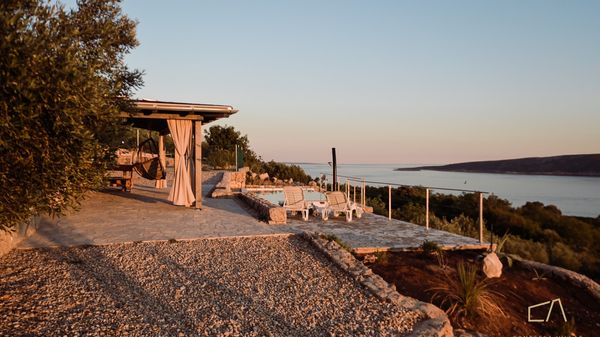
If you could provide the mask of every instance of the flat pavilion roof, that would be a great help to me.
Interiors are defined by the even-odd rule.
[[[160,132],[164,133],[168,133],[167,119],[182,119],[202,122],[203,125],[222,118],[226,118],[239,111],[231,106],[195,103],[171,102],[151,100],[133,100],[135,111],[121,112],[120,117],[126,118],[136,127]]]

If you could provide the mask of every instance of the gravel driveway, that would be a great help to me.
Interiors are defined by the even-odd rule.
[[[419,318],[417,314],[380,301],[362,288],[301,237],[291,236],[199,240],[183,242],[142,243],[51,249],[15,250],[0,259],[0,336],[67,336],[86,335],[139,336],[244,335],[250,336],[359,335],[396,335],[408,332]]]

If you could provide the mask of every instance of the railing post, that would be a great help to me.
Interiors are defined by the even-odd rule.
[[[350,198],[349,194],[350,190],[349,185],[348,178],[346,178],[345,186],[346,194],[346,200],[350,200]]]
[[[353,201],[355,205],[356,203],[356,185],[354,185],[353,188]]]
[[[430,229],[429,228],[429,197],[430,191],[428,187],[426,190],[426,215],[425,213],[426,230]]]
[[[362,202],[363,208],[366,207],[366,193],[365,184],[365,180],[363,177],[362,188]]]
[[[480,192],[479,195],[479,242],[482,243],[483,243],[483,193]]]
[[[391,220],[392,216],[392,190],[391,185],[388,185],[388,219]]]

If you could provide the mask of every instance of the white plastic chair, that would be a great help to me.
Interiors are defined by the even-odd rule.
[[[348,222],[352,221],[352,215],[355,211],[357,218],[361,218],[362,214],[362,208],[354,203],[347,200],[346,195],[342,192],[336,191],[338,192],[327,192],[326,195],[327,201],[329,205],[329,210],[337,217],[339,213],[345,213],[346,219]]]
[[[295,212],[299,211],[302,215],[303,220],[306,221],[308,220],[309,212],[309,208],[304,197],[303,191],[301,187],[291,186],[284,186],[283,190],[285,198],[283,207],[288,211]]]

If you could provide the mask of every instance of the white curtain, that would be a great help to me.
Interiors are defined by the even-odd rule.
[[[175,173],[173,185],[169,194],[168,200],[172,201],[174,205],[182,205],[188,207],[195,201],[194,195],[191,184],[190,173],[188,165],[191,154],[188,150],[192,134],[192,121],[188,120],[167,120],[168,125],[175,145]]]

